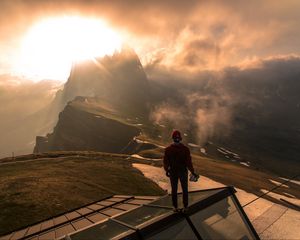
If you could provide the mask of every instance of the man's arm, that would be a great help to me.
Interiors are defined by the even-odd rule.
[[[187,149],[186,152],[186,165],[189,171],[193,174],[194,174],[194,170],[191,157],[190,151],[188,147],[185,149]]]
[[[166,172],[169,170],[170,163],[168,155],[168,152],[167,147],[165,150],[164,157],[163,161],[164,169]]]

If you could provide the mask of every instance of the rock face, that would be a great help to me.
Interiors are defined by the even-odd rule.
[[[68,151],[72,150],[85,151],[92,151],[111,152],[118,153],[122,151],[135,136],[139,135],[140,130],[136,127],[100,114],[96,114],[92,112],[89,104],[84,102],[87,99],[83,97],[77,97],[74,101],[70,102],[60,114],[58,122],[54,129],[53,133],[49,134],[45,137],[38,136],[36,139],[36,145],[34,149],[34,153],[53,151]]]
[[[62,93],[61,100],[64,104],[78,96],[86,96],[92,97],[96,96],[101,98],[117,107],[121,110],[126,113],[138,115],[144,115],[147,111],[147,106],[149,98],[149,93],[148,80],[138,57],[132,49],[128,48],[123,48],[120,52],[116,52],[113,56],[106,56],[102,58],[97,58],[78,63],[74,63],[71,72],[69,79],[65,85]]]
[[[144,117],[148,115],[149,93],[149,83],[140,61],[135,52],[129,48],[123,48],[120,52],[116,52],[114,55],[101,58],[97,58],[73,64],[70,76],[63,89],[58,92],[50,108],[52,115],[56,117],[60,111],[58,121],[52,133],[44,137],[40,136],[36,137],[36,145],[33,152],[80,150],[88,150],[110,152],[121,152],[124,147],[136,136],[140,134],[140,129],[121,120],[130,117]],[[110,115],[112,108],[115,113],[122,115],[122,118],[117,119]],[[86,103],[88,98],[101,99],[101,103],[97,103],[97,100],[92,100],[93,104]],[[110,106],[103,112],[98,112],[99,108],[103,110],[103,106]]]

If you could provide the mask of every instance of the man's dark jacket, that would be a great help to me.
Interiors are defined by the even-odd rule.
[[[164,160],[164,168],[166,172],[170,171],[171,175],[173,173],[178,174],[187,171],[187,169],[194,173],[194,169],[192,164],[190,152],[189,148],[182,144],[183,143],[179,143],[177,144],[173,143],[165,149]]]

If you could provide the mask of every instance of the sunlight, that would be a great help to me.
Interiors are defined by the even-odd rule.
[[[20,61],[18,62],[16,71],[28,77],[37,78],[50,78],[66,81],[69,74],[72,62],[103,56],[107,54],[109,55],[120,48],[122,43],[120,36],[110,28],[102,20],[80,17],[61,17],[44,20],[32,27],[24,38],[22,42]]]

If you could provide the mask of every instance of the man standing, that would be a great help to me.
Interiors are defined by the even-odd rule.
[[[178,178],[181,184],[183,195],[183,201],[184,209],[186,209],[188,205],[188,169],[195,176],[194,170],[191,159],[190,151],[188,147],[181,143],[182,138],[180,132],[176,129],[172,134],[173,143],[165,149],[164,160],[164,167],[166,174],[170,179],[172,191],[172,201],[175,211],[178,211],[177,195],[178,185]]]

